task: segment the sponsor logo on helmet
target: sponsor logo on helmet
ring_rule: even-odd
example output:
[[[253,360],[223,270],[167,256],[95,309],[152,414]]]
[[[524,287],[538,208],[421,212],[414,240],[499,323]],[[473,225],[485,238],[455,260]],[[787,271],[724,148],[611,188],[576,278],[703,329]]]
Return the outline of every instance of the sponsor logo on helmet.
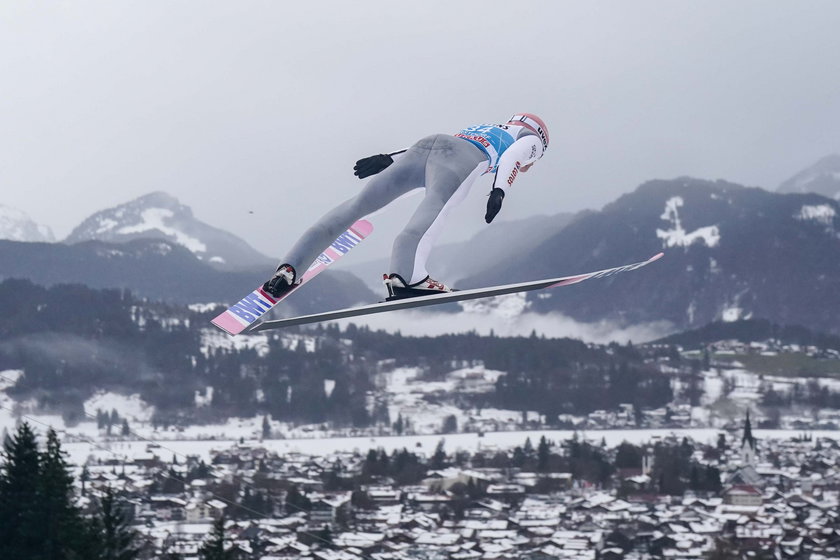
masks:
[[[542,128],[538,125],[537,124],[536,129],[536,130],[538,134],[539,135],[543,145],[543,151],[547,150],[548,142],[547,138]]]

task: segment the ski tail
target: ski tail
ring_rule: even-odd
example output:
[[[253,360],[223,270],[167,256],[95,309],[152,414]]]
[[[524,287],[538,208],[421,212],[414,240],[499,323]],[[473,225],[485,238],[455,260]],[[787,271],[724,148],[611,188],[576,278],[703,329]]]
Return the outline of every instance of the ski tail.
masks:
[[[322,253],[318,257],[302,276],[300,283],[280,297],[274,297],[263,290],[261,286],[256,289],[213,319],[212,324],[231,335],[238,335],[251,326],[283,300],[343,256],[367,237],[373,230],[373,226],[368,220],[359,220],[343,233]]]

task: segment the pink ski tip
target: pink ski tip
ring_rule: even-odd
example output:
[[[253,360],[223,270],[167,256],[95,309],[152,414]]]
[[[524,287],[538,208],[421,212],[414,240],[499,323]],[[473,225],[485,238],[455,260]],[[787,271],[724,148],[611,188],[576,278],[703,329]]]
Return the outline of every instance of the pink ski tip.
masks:
[[[248,325],[244,325],[238,321],[227,310],[211,321],[211,323],[231,335],[237,335],[246,329]]]

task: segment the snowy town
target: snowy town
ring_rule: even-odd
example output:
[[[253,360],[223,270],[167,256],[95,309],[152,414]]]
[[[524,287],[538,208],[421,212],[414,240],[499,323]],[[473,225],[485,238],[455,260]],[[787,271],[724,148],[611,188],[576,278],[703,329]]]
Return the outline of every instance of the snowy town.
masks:
[[[112,486],[124,496],[134,524],[156,555],[194,559],[214,522],[222,521],[232,557],[271,559],[311,558],[322,560],[429,558],[441,559],[554,558],[587,559],[696,558],[832,558],[840,554],[837,513],[840,497],[836,470],[840,446],[823,431],[836,429],[837,415],[832,409],[778,415],[773,436],[755,439],[754,426],[768,421],[758,405],[770,389],[782,393],[796,382],[833,384],[831,377],[807,380],[750,373],[739,363],[710,361],[700,375],[704,391],[697,407],[677,399],[666,408],[635,411],[631,405],[558,420],[574,428],[568,440],[556,441],[523,439],[519,445],[497,445],[488,433],[485,444],[471,449],[445,449],[441,440],[433,455],[428,444],[423,448],[337,450],[327,454],[279,453],[271,445],[279,427],[268,421],[237,443],[210,451],[208,460],[167,450],[168,442],[154,443],[132,460],[116,460],[114,454],[98,453],[82,470],[86,493]],[[462,411],[444,404],[429,404],[429,396],[445,392],[462,393],[488,391],[499,374],[476,364],[452,372],[439,384],[420,382],[414,369],[387,370],[379,378],[381,400],[389,405],[394,435],[447,433],[441,419],[450,418],[451,428],[476,432],[519,429],[542,425],[547,419],[511,411]],[[791,352],[836,360],[815,348],[727,342],[715,344],[717,354],[774,356]],[[630,427],[656,434],[633,446],[614,437]],[[740,418],[712,416],[722,399],[744,413]],[[669,462],[668,448],[683,453],[682,464],[657,465],[657,459]],[[705,441],[693,440],[689,428],[708,428]],[[685,377],[674,371],[675,394],[682,394]],[[611,444],[598,437],[599,430],[610,430]],[[666,473],[676,469],[676,482],[666,482]],[[582,443],[591,457],[580,463]],[[710,484],[697,481],[710,473]]]
[[[527,440],[513,450],[485,449],[476,453],[446,452],[441,443],[433,456],[419,459],[409,449],[387,455],[382,449],[317,456],[272,453],[255,440],[212,451],[210,464],[195,457],[167,457],[166,445],[150,444],[147,452],[129,461],[100,459],[84,465],[77,480],[84,500],[107,487],[119,493],[129,518],[145,540],[151,557],[193,559],[216,521],[224,523],[227,547],[233,558],[275,560],[298,558],[330,560],[435,558],[452,560],[517,558],[620,559],[665,558],[836,558],[840,553],[838,513],[840,444],[804,434],[797,438],[755,440],[748,416],[740,432],[720,432],[715,444],[703,444],[674,436],[657,438],[644,445],[607,448],[602,442]],[[656,460],[671,461],[677,449],[691,470],[674,474],[671,464],[660,469]],[[706,485],[701,478],[710,472],[718,479]]]

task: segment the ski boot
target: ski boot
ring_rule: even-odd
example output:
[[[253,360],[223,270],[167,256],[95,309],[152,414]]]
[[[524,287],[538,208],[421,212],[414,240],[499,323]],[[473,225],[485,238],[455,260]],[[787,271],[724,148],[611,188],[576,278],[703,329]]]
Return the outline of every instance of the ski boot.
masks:
[[[265,282],[262,288],[265,292],[275,298],[280,298],[298,285],[296,272],[293,266],[286,264],[281,264],[272,278]]]
[[[395,273],[383,275],[383,281],[386,286],[389,295],[385,301],[390,301],[414,297],[445,293],[455,291],[442,283],[432,279],[428,276],[416,283],[412,284],[408,284],[403,277]]]

